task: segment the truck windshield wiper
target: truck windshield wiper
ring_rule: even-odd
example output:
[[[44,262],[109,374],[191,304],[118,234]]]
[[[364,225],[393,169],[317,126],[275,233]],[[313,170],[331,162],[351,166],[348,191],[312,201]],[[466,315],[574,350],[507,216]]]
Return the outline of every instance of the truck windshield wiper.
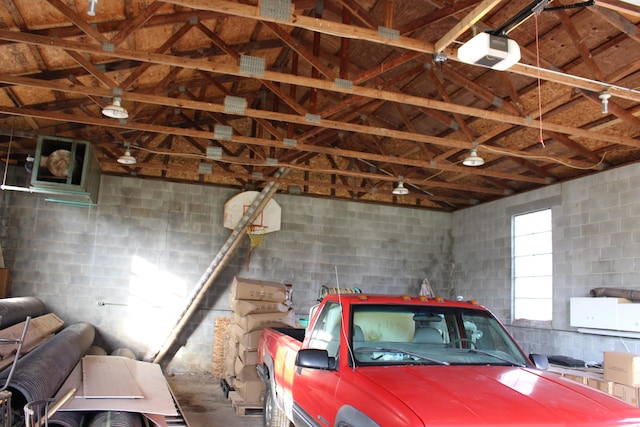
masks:
[[[470,349],[466,352],[472,354],[479,354],[495,358],[496,359],[500,360],[509,364],[512,365],[520,367],[526,367],[526,365],[494,354],[486,351],[475,349]]]
[[[374,352],[393,353],[399,353],[422,360],[428,361],[428,362],[440,365],[449,365],[449,363],[447,362],[431,358],[417,353],[411,352],[404,350],[393,348],[380,347],[372,348],[364,347],[366,348],[361,348],[355,349],[355,353],[363,353],[367,352],[370,353]],[[377,360],[383,357],[385,355],[381,355],[373,359]]]

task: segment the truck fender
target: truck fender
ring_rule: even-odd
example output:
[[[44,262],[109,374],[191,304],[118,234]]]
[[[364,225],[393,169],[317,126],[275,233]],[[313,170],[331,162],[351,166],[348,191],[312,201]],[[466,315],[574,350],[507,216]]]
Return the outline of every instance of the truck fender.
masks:
[[[277,392],[277,386],[275,376],[273,373],[274,367],[274,363],[271,357],[266,354],[263,360],[263,365],[256,366],[259,376],[265,384],[265,387],[271,387],[270,391],[275,398],[274,401],[280,410],[285,411],[284,404],[281,394]]]
[[[341,407],[336,416],[335,423],[334,422],[335,427],[349,427],[353,426],[364,427],[379,427],[381,426],[365,414],[360,411],[352,406],[346,405]]]
[[[274,368],[273,367],[274,363],[270,356],[265,355],[262,366],[257,366],[258,375],[262,380],[265,384],[265,386],[271,386],[273,395],[276,396],[275,389],[276,386],[275,381],[275,377],[273,373]]]

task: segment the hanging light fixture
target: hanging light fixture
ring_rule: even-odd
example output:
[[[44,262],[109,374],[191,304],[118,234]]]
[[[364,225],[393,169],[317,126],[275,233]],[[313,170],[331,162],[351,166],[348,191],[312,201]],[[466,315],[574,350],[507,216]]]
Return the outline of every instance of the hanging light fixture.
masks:
[[[102,114],[108,117],[113,118],[120,119],[124,119],[128,118],[128,112],[125,108],[121,106],[121,98],[115,97],[113,100],[112,104],[107,106],[102,109]]]
[[[126,142],[125,147],[125,153],[117,159],[117,162],[124,165],[132,165],[137,163],[137,160],[131,154],[130,148],[130,144]]]
[[[472,148],[470,154],[463,161],[463,165],[468,166],[474,167],[483,165],[484,164],[484,160],[482,157],[478,156],[476,148]]]
[[[405,195],[409,193],[409,191],[408,189],[404,187],[403,181],[404,180],[400,179],[396,187],[392,190],[392,194],[397,195]]]

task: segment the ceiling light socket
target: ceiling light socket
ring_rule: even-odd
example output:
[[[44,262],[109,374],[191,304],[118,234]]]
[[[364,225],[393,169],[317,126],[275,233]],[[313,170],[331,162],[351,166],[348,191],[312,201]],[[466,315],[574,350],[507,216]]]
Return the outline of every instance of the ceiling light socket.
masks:
[[[89,0],[88,2],[88,6],[87,15],[92,16],[96,16],[96,12],[97,4],[98,0]]]
[[[605,90],[601,92],[600,92],[599,96],[598,96],[601,101],[602,107],[602,114],[608,114],[608,104],[610,97],[611,99],[611,94],[609,91]]]

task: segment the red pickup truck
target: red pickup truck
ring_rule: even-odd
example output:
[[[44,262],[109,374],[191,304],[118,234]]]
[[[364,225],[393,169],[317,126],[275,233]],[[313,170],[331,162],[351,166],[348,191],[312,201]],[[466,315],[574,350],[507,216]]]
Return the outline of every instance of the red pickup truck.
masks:
[[[640,409],[602,392],[545,370],[548,364],[546,357],[541,355],[526,355],[500,322],[485,308],[473,302],[450,301],[437,298],[356,294],[327,295],[313,310],[308,330],[267,328],[263,330],[259,347],[258,373],[266,385],[264,400],[264,425],[272,427],[305,426],[325,427],[467,426],[591,426],[640,426]]]

